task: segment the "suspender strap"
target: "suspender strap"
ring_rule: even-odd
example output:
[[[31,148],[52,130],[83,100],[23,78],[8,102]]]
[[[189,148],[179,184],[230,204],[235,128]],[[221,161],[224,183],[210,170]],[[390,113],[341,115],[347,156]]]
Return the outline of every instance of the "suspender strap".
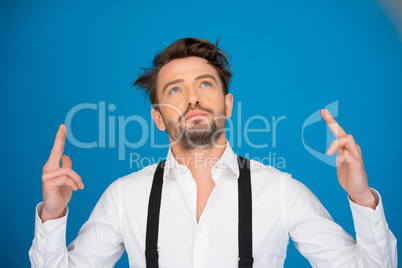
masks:
[[[164,167],[165,161],[161,161],[158,165],[154,174],[154,176],[150,195],[148,209],[147,225],[146,234],[146,248],[145,252],[146,262],[146,268],[158,268],[158,250],[157,245],[158,241],[159,219],[162,189],[163,181],[163,177]]]
[[[240,173],[238,180],[238,203],[239,215],[238,228],[239,258],[239,268],[251,268],[253,265],[252,238],[252,195],[251,184],[250,165],[250,161],[242,157],[238,156],[238,160]]]
[[[239,253],[239,268],[252,268],[253,264],[252,241],[252,197],[251,186],[250,161],[242,157],[238,156],[238,160],[240,173],[238,180],[238,192],[239,208],[238,231]],[[146,265],[147,268],[158,268],[158,249],[157,245],[158,241],[159,219],[160,208],[162,191],[164,167],[165,161],[161,161],[157,167],[154,176],[149,200],[146,236],[146,251],[145,249]]]

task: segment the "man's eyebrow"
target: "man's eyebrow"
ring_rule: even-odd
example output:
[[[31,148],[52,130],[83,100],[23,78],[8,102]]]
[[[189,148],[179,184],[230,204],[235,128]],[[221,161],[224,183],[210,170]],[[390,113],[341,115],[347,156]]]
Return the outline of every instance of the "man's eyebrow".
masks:
[[[178,79],[171,81],[165,84],[165,85],[163,89],[162,93],[163,95],[165,91],[169,86],[179,83],[184,82],[184,79]],[[203,78],[208,78],[213,79],[217,84],[217,81],[215,77],[209,74],[204,74],[199,76],[198,76],[193,80],[205,79]]]
[[[201,75],[195,78],[195,80],[203,79],[205,78],[209,78],[213,79],[217,84],[217,81],[215,77],[209,74],[203,74],[205,75]]]
[[[170,86],[174,84],[184,82],[184,80],[182,79],[177,79],[172,81],[171,81],[165,84],[165,86],[164,86],[162,94],[164,94],[165,90]]]

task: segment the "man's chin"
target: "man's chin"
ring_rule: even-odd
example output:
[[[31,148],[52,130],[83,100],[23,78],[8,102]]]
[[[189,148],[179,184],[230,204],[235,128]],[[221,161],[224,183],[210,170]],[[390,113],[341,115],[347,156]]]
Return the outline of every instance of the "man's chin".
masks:
[[[194,126],[190,128],[187,128],[186,131],[187,133],[200,132],[210,132],[211,130],[209,126],[204,126],[196,125],[198,126]]]
[[[193,119],[195,120],[191,120],[185,123],[186,125],[185,127],[189,129],[193,128],[197,128],[201,126],[203,127],[207,127],[210,126],[210,122],[203,119]]]

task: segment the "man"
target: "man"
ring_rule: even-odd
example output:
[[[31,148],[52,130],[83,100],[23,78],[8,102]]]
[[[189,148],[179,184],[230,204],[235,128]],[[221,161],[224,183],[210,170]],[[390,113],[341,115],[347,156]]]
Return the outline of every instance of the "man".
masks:
[[[321,113],[336,137],[327,154],[334,154],[338,149],[337,168],[339,183],[347,191],[356,229],[357,243],[339,226],[333,222],[331,217],[312,193],[303,185],[284,173],[255,161],[248,161],[235,155],[227,141],[224,130],[226,119],[232,115],[233,97],[228,91],[231,74],[225,53],[215,45],[203,40],[192,38],[179,39],[156,56],[153,67],[146,70],[134,84],[146,90],[153,106],[151,113],[158,129],[167,131],[171,145],[165,162],[159,165],[155,164],[117,180],[105,191],[88,220],[81,229],[76,239],[66,249],[65,236],[67,206],[73,191],[84,188],[80,176],[71,169],[72,164],[70,158],[63,154],[66,132],[64,124],[59,128],[51,154],[43,169],[43,202],[37,206],[35,237],[29,253],[33,267],[112,267],[126,248],[131,267],[232,267],[283,267],[289,236],[293,239],[298,249],[314,267],[397,267],[396,241],[385,220],[380,195],[368,185],[360,148],[349,134],[343,130],[325,109]]]

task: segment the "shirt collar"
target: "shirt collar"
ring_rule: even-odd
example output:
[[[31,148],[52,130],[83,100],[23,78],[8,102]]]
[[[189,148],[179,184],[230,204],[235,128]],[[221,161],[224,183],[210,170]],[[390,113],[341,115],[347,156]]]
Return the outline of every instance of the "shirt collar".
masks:
[[[223,154],[218,161],[212,168],[212,176],[217,170],[224,169],[228,169],[236,175],[237,179],[239,175],[239,167],[237,159],[237,156],[232,149],[228,141],[226,141],[226,146],[225,150]],[[183,174],[188,168],[184,165],[179,164],[174,157],[172,153],[171,146],[168,152],[164,169],[164,174],[163,179],[165,179],[168,174],[172,171],[177,174]]]

